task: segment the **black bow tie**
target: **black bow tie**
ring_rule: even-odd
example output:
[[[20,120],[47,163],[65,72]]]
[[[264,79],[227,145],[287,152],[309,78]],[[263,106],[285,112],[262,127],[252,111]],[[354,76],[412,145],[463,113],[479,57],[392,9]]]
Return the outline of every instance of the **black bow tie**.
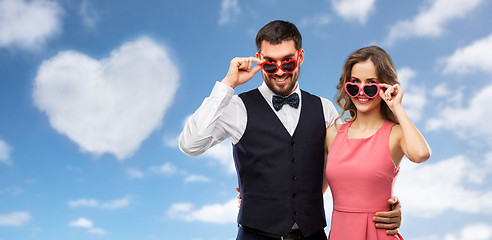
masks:
[[[282,108],[284,104],[288,104],[292,107],[297,109],[299,105],[299,97],[297,93],[294,93],[289,96],[290,97],[284,98],[277,96],[273,96],[272,102],[275,110],[278,111]]]

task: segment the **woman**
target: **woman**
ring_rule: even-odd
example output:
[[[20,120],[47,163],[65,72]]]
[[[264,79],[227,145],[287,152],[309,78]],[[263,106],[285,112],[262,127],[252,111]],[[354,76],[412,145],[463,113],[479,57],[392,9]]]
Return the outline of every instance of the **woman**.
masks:
[[[372,220],[374,213],[383,210],[388,210],[389,206],[386,200],[391,197],[393,184],[398,173],[401,160],[405,156],[412,162],[420,163],[425,161],[430,157],[431,151],[425,139],[409,119],[401,105],[403,90],[398,83],[397,76],[392,60],[384,50],[376,46],[370,46],[358,50],[348,57],[343,68],[343,72],[338,85],[337,103],[341,108],[340,119],[347,110],[351,116],[343,126],[335,124],[327,129],[326,142],[326,181],[330,187],[333,197],[333,209],[330,234],[330,240],[358,240],[403,239],[399,234],[392,236],[386,235],[385,229],[376,229]]]

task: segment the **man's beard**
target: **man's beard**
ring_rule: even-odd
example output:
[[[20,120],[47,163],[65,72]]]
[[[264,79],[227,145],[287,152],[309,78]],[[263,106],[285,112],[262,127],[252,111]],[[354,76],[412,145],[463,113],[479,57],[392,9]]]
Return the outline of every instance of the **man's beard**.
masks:
[[[290,80],[286,88],[279,89],[277,85],[274,84],[275,81],[271,76],[264,73],[262,74],[266,84],[271,91],[275,94],[280,96],[285,97],[289,95],[294,91],[300,71],[298,71],[298,73],[295,77],[293,73],[287,73],[281,76],[286,78],[290,78]]]

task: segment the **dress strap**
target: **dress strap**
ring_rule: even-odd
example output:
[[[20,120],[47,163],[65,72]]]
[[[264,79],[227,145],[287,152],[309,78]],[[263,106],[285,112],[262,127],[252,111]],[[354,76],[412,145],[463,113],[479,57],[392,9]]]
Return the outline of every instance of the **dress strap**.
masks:
[[[381,129],[385,134],[389,136],[390,132],[391,132],[392,128],[396,123],[389,121],[385,121]]]
[[[338,129],[338,133],[346,133],[349,127],[351,126],[352,122],[347,122],[349,123],[342,124],[340,127],[340,129]]]

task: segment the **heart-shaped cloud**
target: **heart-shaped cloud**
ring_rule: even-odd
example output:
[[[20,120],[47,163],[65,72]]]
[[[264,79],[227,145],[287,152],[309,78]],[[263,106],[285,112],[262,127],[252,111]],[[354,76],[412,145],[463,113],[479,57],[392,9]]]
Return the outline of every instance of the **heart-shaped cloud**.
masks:
[[[108,153],[113,154],[120,160],[130,157],[138,148],[140,144],[149,134],[160,126],[166,111],[171,105],[179,84],[178,70],[172,62],[165,49],[146,37],[134,41],[125,43],[118,49],[113,51],[108,58],[99,61],[75,51],[64,51],[45,61],[41,64],[34,82],[33,96],[35,104],[39,109],[47,114],[51,126],[78,144],[82,150],[97,155]]]

